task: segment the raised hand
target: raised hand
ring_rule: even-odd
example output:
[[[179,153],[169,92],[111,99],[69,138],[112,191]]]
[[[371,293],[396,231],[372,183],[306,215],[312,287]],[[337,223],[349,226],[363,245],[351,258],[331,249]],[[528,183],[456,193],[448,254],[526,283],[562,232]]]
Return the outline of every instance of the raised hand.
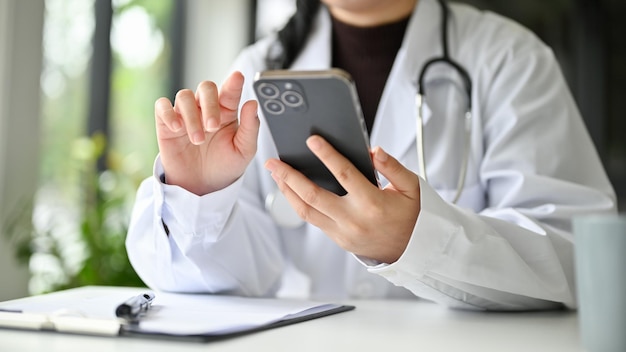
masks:
[[[161,160],[165,173],[165,179],[168,184],[177,185],[198,195],[203,195],[226,187],[238,179],[243,173],[256,152],[259,127],[256,101],[248,101],[239,109],[244,78],[240,72],[233,72],[219,90],[214,82],[202,81],[195,92],[188,89],[181,90],[177,93],[174,106],[168,98],[159,98],[155,104],[156,131]]]

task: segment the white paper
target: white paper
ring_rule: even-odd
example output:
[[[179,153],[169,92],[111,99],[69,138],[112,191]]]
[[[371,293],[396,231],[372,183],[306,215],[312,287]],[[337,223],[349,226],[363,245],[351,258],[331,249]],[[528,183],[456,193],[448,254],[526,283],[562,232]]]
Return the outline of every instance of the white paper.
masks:
[[[172,335],[218,335],[249,330],[279,321],[331,309],[338,306],[303,300],[246,298],[241,297],[200,294],[177,294],[156,292],[156,296],[149,311],[141,318],[138,328],[132,330],[147,333],[158,333]],[[103,329],[111,330],[111,326],[102,322],[120,322],[115,315],[115,308],[130,297],[147,291],[133,288],[84,287],[76,289],[0,303],[0,309],[20,310],[24,316],[29,315],[40,318],[43,313],[53,322],[57,316],[59,323],[65,323],[65,330],[72,330],[66,323],[76,321],[80,326],[79,318],[99,320]],[[92,328],[97,330],[98,324],[91,324]]]
[[[140,329],[146,332],[165,333],[179,335],[219,334],[241,331],[272,323],[288,317],[293,318],[296,314],[321,305],[318,303],[301,300],[265,299],[209,295],[188,295],[160,293],[155,299],[151,310],[147,316],[141,320]],[[322,304],[326,308],[332,308],[327,306]]]

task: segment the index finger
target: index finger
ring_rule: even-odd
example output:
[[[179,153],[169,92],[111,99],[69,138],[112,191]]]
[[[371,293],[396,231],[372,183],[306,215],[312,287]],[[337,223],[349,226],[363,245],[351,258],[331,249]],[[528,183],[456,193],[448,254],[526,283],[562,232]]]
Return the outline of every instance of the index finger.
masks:
[[[244,81],[244,77],[242,73],[236,71],[229,76],[227,80],[223,84],[219,96],[219,103],[221,115],[221,120],[222,124],[227,124],[237,119],[239,106],[241,99]]]
[[[353,163],[336,150],[333,146],[320,136],[314,135],[307,139],[306,143],[310,150],[321,160],[341,185],[349,194],[363,191],[367,187],[373,187],[372,183],[355,167]]]
[[[209,132],[213,132],[219,128],[220,124],[220,112],[218,100],[218,90],[216,84],[210,81],[203,81],[198,86],[196,92],[196,101],[201,110],[204,129]]]

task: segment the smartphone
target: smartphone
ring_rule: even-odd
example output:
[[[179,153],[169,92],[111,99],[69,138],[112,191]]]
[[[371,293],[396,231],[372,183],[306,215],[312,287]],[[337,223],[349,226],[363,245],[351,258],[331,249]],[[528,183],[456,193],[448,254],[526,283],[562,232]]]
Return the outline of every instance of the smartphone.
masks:
[[[343,70],[337,69],[318,71],[269,70],[257,73],[253,84],[254,90],[278,151],[280,159],[301,172],[318,185],[339,195],[345,195],[346,191],[325,166],[307,147],[305,141],[310,135],[319,135],[326,139],[332,146],[353,163],[358,170],[373,184],[378,186],[378,179],[371,160],[369,138],[354,83],[349,74]]]

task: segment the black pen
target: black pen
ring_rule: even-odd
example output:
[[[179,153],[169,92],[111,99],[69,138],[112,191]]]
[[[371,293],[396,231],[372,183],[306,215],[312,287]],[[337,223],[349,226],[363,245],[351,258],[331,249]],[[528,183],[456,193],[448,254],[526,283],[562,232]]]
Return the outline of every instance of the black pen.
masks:
[[[132,297],[127,300],[121,304],[116,308],[116,316],[127,320],[131,322],[137,322],[141,314],[147,311],[150,307],[152,302],[155,297],[154,293],[150,292],[146,292]]]

